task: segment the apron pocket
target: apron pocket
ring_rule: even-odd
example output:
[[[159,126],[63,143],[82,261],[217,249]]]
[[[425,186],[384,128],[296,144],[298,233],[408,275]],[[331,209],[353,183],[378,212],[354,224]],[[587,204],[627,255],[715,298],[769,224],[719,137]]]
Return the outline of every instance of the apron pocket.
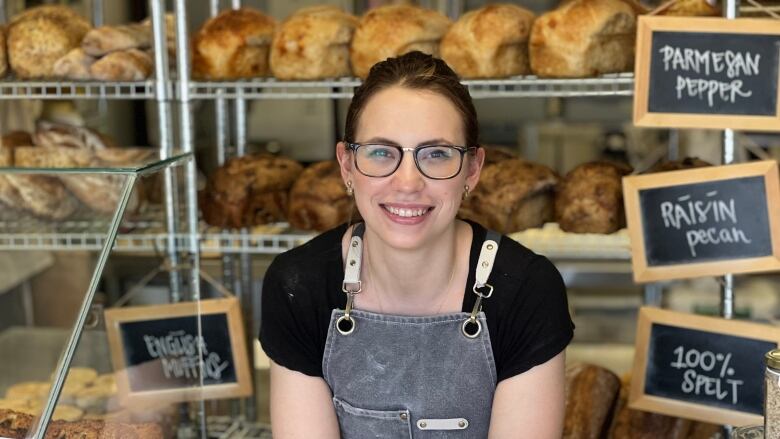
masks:
[[[372,410],[355,407],[334,396],[333,401],[337,414],[342,438],[368,438],[411,439],[411,427],[410,420],[411,416],[408,410],[404,409],[392,410]]]

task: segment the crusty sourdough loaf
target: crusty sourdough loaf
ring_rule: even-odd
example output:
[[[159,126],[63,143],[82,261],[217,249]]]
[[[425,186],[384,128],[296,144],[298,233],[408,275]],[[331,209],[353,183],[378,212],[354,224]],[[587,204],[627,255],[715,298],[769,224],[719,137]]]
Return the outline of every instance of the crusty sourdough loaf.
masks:
[[[721,16],[721,10],[719,6],[719,3],[711,0],[678,0],[673,2],[669,2],[659,7],[660,11],[657,12],[657,15],[668,16]]]
[[[271,48],[270,65],[274,77],[287,80],[305,80],[351,76],[349,53],[349,46],[359,19],[334,6],[324,5],[300,9],[283,22],[275,34]]]
[[[467,12],[448,30],[441,43],[441,56],[458,75],[465,78],[479,78],[502,77],[529,73],[528,50],[528,40],[535,15],[527,9],[511,4],[489,4],[479,9]]]
[[[86,34],[81,42],[81,47],[85,53],[91,56],[99,57],[115,51],[134,49],[145,49],[151,47],[152,43],[152,30],[149,22],[145,23],[136,23],[120,25],[104,26],[92,29]]]
[[[341,177],[339,163],[333,160],[316,163],[304,169],[294,184],[289,195],[288,221],[293,227],[305,230],[311,230],[322,231],[327,230],[347,221],[353,208],[351,198],[347,195],[345,187]]]
[[[605,368],[593,365],[580,363],[574,363],[566,367],[566,373],[565,389],[566,393],[565,408],[566,413],[562,438],[569,439],[599,439],[605,436],[609,429],[609,420],[620,390],[620,379],[613,373]]]
[[[506,234],[540,226],[553,219],[554,207],[554,189],[559,179],[558,175],[548,167],[516,158],[501,160],[484,166],[477,186],[462,203],[459,212],[461,218],[473,220],[488,228]]]
[[[73,49],[64,56],[57,60],[53,67],[53,76],[64,78],[80,80],[87,80],[92,78],[90,71],[90,67],[95,63],[96,58],[86,54],[80,46]]]
[[[55,62],[79,45],[83,37],[91,27],[88,21],[67,7],[61,6],[41,6],[27,10],[13,18],[8,28],[7,41],[9,64],[17,76],[24,79],[49,77],[53,75],[53,67]]]
[[[369,11],[362,17],[353,37],[350,50],[350,54],[353,72],[358,77],[365,78],[373,65],[388,58],[402,55],[415,50],[430,54],[438,57],[440,41],[451,25],[451,21],[445,16],[436,11],[408,5],[391,5],[376,8]]]
[[[288,209],[288,191],[303,169],[299,163],[288,158],[268,155],[251,155],[228,160],[209,180],[202,196],[202,210],[204,219],[208,224],[219,227],[234,228],[246,227],[285,220]]]
[[[578,166],[569,172],[559,185],[556,196],[555,205],[555,218],[562,230],[575,233],[594,233],[607,234],[612,233],[625,226],[625,218],[623,202],[622,177],[629,174],[632,170],[628,165],[609,162],[590,162]]]
[[[207,21],[196,34],[193,41],[193,77],[203,79],[232,79],[268,76],[270,72],[268,60],[269,50],[275,30],[276,24],[274,19],[256,10],[247,7],[236,10],[228,10]]]
[[[636,11],[630,4],[621,0],[571,0],[537,18],[533,26],[529,42],[530,67],[533,73],[543,77],[586,77],[605,73],[629,71],[633,68],[636,27]]]

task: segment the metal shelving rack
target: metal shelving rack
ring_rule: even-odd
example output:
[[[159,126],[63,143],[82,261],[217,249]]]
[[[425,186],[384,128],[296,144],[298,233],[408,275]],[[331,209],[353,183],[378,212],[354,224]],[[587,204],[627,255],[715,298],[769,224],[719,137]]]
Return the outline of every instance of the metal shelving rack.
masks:
[[[534,76],[521,76],[503,79],[463,80],[474,99],[509,98],[624,96],[633,95],[634,77],[632,73],[604,75],[594,78],[570,79],[556,79],[538,78]],[[223,81],[191,82],[190,87],[190,97],[194,99],[247,99],[262,100],[331,99],[349,99],[361,82],[358,78],[343,78],[319,81],[280,81],[270,78],[241,81]]]
[[[13,80],[0,81],[0,100],[25,99],[86,99],[91,100],[100,99],[123,100],[149,100],[155,98],[155,80],[128,82],[71,81],[39,81],[29,82]],[[172,84],[168,83],[164,85],[171,90]]]

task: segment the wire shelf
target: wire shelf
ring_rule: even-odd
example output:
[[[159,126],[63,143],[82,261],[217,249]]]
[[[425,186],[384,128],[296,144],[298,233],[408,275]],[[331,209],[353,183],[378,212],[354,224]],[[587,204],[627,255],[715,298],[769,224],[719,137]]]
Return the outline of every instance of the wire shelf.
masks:
[[[61,81],[29,81],[8,80],[0,82],[0,99],[4,100],[21,99],[137,99],[153,99],[155,95],[155,82],[151,80],[131,82],[73,81],[69,80]],[[173,90],[172,84],[168,84],[169,92]]]
[[[632,73],[604,75],[596,78],[560,79],[544,79],[533,76],[521,76],[504,79],[466,80],[462,82],[468,87],[473,99],[528,97],[574,97],[597,96],[629,96],[633,95],[634,77]],[[349,99],[361,82],[355,78],[344,78],[320,81],[281,81],[271,78],[240,81],[228,81],[192,82],[190,88],[190,98],[195,99],[239,98],[252,99]]]

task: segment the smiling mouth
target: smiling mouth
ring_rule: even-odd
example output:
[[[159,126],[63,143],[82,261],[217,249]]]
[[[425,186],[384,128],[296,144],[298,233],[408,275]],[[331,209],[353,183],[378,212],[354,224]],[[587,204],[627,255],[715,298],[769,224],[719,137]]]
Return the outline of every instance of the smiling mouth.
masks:
[[[395,215],[408,218],[417,217],[424,215],[434,209],[432,207],[416,208],[398,208],[382,204],[382,207],[389,212]]]

